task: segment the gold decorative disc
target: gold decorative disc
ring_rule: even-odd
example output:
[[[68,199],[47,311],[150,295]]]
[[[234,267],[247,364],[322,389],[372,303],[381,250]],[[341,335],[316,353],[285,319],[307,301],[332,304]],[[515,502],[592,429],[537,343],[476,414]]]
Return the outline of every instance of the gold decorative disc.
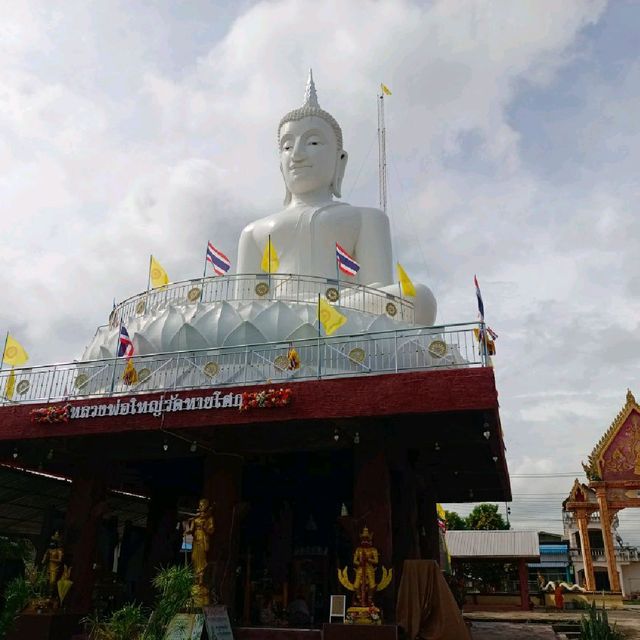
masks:
[[[151,372],[150,369],[145,367],[138,372],[138,382],[139,384],[144,382],[151,376]]]
[[[198,301],[200,299],[201,295],[201,289],[198,287],[193,287],[188,291],[187,298],[189,302],[194,303]]]
[[[439,358],[444,357],[447,353],[448,348],[446,342],[439,339],[431,341],[427,348],[428,352],[433,356]]]
[[[28,391],[30,387],[30,383],[26,380],[22,380],[17,384],[16,389],[19,395],[23,395]]]
[[[360,364],[365,361],[366,353],[362,348],[357,347],[350,350],[347,356],[353,361]]]
[[[267,283],[263,282],[259,282],[255,287],[255,291],[257,295],[261,297],[266,295],[269,291],[269,286]]]
[[[288,369],[289,365],[289,361],[287,356],[285,355],[280,355],[276,357],[274,361],[274,365],[279,369],[284,371]]]
[[[206,363],[203,369],[204,372],[207,377],[212,378],[218,374],[220,369],[218,363],[211,361]]]
[[[81,373],[75,378],[74,382],[74,386],[78,389],[80,389],[86,385],[89,379],[87,375],[88,374]]]
[[[390,317],[394,317],[397,313],[397,308],[395,304],[391,302],[388,302],[385,308],[386,312]]]
[[[340,294],[339,296],[339,292],[336,288],[332,287],[330,287],[326,290],[325,295],[328,301],[332,302],[336,302],[339,300]]]
[[[140,315],[144,313],[146,308],[146,304],[144,300],[140,300],[136,305],[135,310],[136,314]]]

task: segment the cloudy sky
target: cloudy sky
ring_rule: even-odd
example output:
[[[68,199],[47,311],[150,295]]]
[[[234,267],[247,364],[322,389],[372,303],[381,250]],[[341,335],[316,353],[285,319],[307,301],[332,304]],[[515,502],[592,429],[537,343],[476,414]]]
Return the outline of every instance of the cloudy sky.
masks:
[[[113,303],[146,288],[148,255],[155,254],[175,281],[200,275],[207,238],[235,259],[238,235],[248,220],[278,210],[283,196],[274,130],[281,115],[301,103],[308,67],[313,66],[321,105],[340,120],[350,158],[342,194],[351,204],[377,204],[376,91],[381,80],[394,92],[387,102],[390,212],[396,252],[413,279],[430,285],[438,299],[440,323],[472,321],[477,317],[472,277],[478,273],[489,323],[500,336],[495,364],[514,493],[511,521],[519,528],[560,529],[560,504],[573,478],[522,475],[574,473],[623,404],[628,386],[640,397],[640,284],[638,186],[640,159],[640,60],[637,47],[638,3],[619,0],[442,1],[438,2],[280,0],[264,2],[69,0],[59,3],[27,0],[4,4],[0,24],[0,262],[0,330],[10,330],[29,350],[32,364],[71,360],[80,354],[99,324],[104,324]],[[623,518],[622,537],[640,544],[640,513]]]

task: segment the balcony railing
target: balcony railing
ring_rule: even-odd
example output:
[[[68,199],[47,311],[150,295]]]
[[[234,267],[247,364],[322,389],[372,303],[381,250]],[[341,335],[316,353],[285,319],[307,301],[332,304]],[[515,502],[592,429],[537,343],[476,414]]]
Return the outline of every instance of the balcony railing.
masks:
[[[640,561],[640,550],[636,547],[615,547],[614,550],[616,559],[625,562],[629,562]],[[605,548],[590,548],[592,559],[597,562],[605,562],[606,560]],[[570,552],[572,560],[582,561],[583,557],[580,549],[572,548]]]
[[[565,511],[563,513],[563,521],[566,526],[577,528],[578,526],[578,520],[576,516],[573,512]],[[587,521],[589,526],[594,525],[598,528],[601,528],[601,520],[599,511],[595,511],[589,515]],[[612,528],[616,529],[620,525],[617,513],[612,520]]]
[[[291,274],[264,274],[237,274],[220,277],[208,277],[177,282],[130,297],[116,306],[110,316],[110,321],[114,326],[122,322],[126,325],[130,318],[139,316],[169,304],[186,304],[205,303],[265,300],[278,300],[291,303],[316,303],[319,295],[325,296],[332,302],[339,300],[340,307],[377,315],[387,315],[395,320],[410,323],[414,323],[414,309],[411,301],[374,288],[341,280]]]
[[[321,378],[358,376],[416,370],[486,366],[486,357],[480,352],[473,331],[477,324],[458,324],[438,327],[415,328],[338,337],[320,337],[293,341],[135,356],[132,360],[137,373],[137,382],[128,385],[123,378],[126,358],[116,358],[14,369],[14,391],[10,399],[6,398],[9,370],[0,371],[0,392],[5,394],[4,403],[41,403],[71,399],[164,391],[285,382]],[[299,368],[292,368],[288,356],[290,348],[295,348],[300,360]]]

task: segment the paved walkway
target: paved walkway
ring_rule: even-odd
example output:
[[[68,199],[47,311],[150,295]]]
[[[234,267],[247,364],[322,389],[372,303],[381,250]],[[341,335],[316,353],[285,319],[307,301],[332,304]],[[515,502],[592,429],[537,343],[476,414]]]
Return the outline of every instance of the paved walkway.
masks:
[[[465,618],[472,621],[473,640],[505,639],[509,638],[526,640],[540,638],[554,638],[550,625],[555,622],[568,621],[579,621],[584,612],[580,611],[562,612],[546,612],[537,610],[533,612],[512,611],[506,612],[476,612],[465,614]],[[628,607],[623,610],[608,610],[609,623],[615,623],[618,630],[623,632],[626,640],[640,640],[640,608]],[[552,635],[525,635],[529,633],[537,633],[536,628],[551,631]],[[484,625],[494,625],[493,628]],[[485,628],[490,629],[486,634]]]
[[[472,636],[473,640],[558,640],[550,625],[540,624],[516,623],[502,622],[474,622],[472,628]]]

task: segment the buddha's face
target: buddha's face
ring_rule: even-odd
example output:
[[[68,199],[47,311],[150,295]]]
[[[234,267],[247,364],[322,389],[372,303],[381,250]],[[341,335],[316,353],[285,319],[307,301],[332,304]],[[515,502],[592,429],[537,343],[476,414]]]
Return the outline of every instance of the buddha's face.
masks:
[[[280,131],[280,166],[288,190],[293,194],[299,195],[322,189],[330,189],[336,175],[336,168],[338,161],[338,147],[335,134],[331,126],[320,117],[310,116],[299,120],[287,122],[283,125]]]

